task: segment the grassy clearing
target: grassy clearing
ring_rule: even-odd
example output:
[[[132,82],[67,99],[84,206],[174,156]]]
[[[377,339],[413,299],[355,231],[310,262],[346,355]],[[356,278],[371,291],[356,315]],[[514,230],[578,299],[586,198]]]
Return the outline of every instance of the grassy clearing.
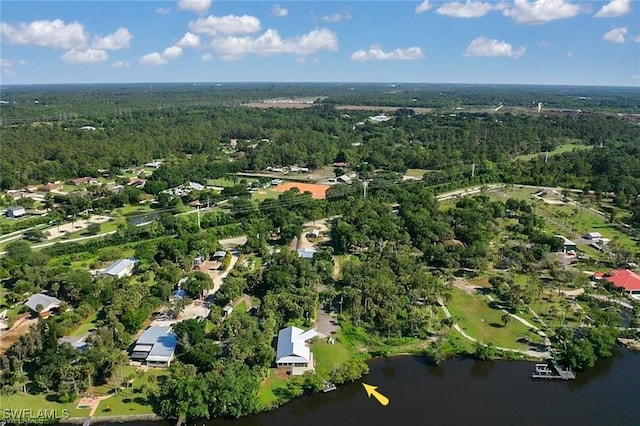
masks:
[[[591,146],[575,143],[566,143],[558,146],[553,150],[548,153],[549,156],[559,155],[564,153],[576,151],[581,150],[589,150],[593,148],[593,146]],[[522,155],[516,157],[516,160],[526,161],[530,161],[537,158],[542,155],[547,154],[544,152]]]
[[[97,313],[90,316],[79,325],[69,336],[75,337],[79,337],[83,336],[96,327]]]
[[[523,350],[527,350],[527,346],[517,341],[520,336],[528,335],[531,339],[537,338],[524,325],[513,319],[504,326],[501,318],[503,314],[502,310],[490,308],[487,298],[474,294],[469,294],[461,290],[453,288],[452,293],[452,298],[450,302],[447,306],[455,320],[466,333],[484,343],[492,343],[498,346]]]
[[[287,380],[276,375],[276,369],[270,369],[267,377],[261,385],[261,388],[258,394],[258,402],[260,407],[269,408],[273,407],[277,405],[278,399],[274,392],[277,389],[286,387]]]
[[[406,175],[412,177],[422,178],[424,174],[428,172],[427,170],[423,169],[408,169],[405,174]]]
[[[235,184],[233,180],[226,178],[222,177],[224,178],[212,179],[207,179],[206,184],[210,186],[214,186],[226,188],[227,187],[233,187]],[[239,178],[238,181],[239,183]]]
[[[166,375],[166,371],[162,369],[150,369],[135,380],[132,387],[124,389],[105,400],[101,401],[95,413],[95,416],[116,416],[142,414],[152,414],[153,410],[148,399],[148,393],[157,387],[158,377]]]
[[[34,414],[39,410],[55,410],[55,416],[61,418],[64,411],[67,409],[70,417],[87,417],[89,413],[89,409],[76,409],[77,401],[69,403],[60,403],[55,401],[55,395],[51,394],[40,394],[34,395],[22,392],[18,392],[10,396],[0,395],[0,408],[10,410],[31,410]],[[0,413],[0,419],[7,415],[5,412]],[[26,424],[27,419],[24,419]]]
[[[117,214],[123,216],[128,216],[136,214],[149,213],[154,211],[149,204],[138,204],[134,205],[127,205],[123,207],[113,210],[111,214]]]
[[[318,371],[329,372],[348,360],[349,360],[351,353],[341,341],[340,336],[335,339],[335,344],[328,344],[325,339],[314,342],[311,347],[316,363],[316,367]]]
[[[251,199],[258,202],[262,201],[266,199],[277,199],[281,192],[279,192],[269,188],[261,190],[257,191],[256,191],[251,194]]]

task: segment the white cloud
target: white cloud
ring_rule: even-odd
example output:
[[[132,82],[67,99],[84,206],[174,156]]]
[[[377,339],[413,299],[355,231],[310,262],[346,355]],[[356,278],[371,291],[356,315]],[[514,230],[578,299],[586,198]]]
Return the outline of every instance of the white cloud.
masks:
[[[215,36],[219,34],[249,34],[260,30],[261,26],[259,19],[253,16],[245,15],[241,16],[229,15],[220,17],[211,15],[206,18],[200,18],[195,21],[189,23],[190,29],[196,33],[203,33]]]
[[[130,67],[130,63],[127,61],[121,60],[113,63],[111,65],[112,68],[128,68]]]
[[[495,39],[491,39],[481,36],[473,40],[467,47],[462,56],[469,57],[473,56],[482,57],[503,57],[518,58],[524,55],[526,48],[523,46],[515,50],[512,45],[504,41],[500,41]]]
[[[27,45],[32,45],[57,49],[83,48],[87,43],[85,32],[82,24],[75,22],[67,24],[60,19],[51,21],[45,20],[33,21],[29,23],[21,23],[17,26],[13,26],[5,23],[0,23],[0,34],[5,41],[12,44]]]
[[[156,9],[155,8],[155,12],[159,14],[164,15],[169,14],[171,11],[171,9],[167,8],[160,7]]]
[[[584,6],[576,3],[572,3],[565,0],[514,0],[513,6],[500,6],[503,10],[503,15],[510,17],[518,23],[529,24],[539,24],[561,19],[570,18],[588,10],[588,5]]]
[[[494,10],[495,7],[491,3],[478,1],[472,1],[468,0],[466,3],[455,1],[444,4],[437,9],[435,13],[460,18],[471,18],[484,16],[490,11]]]
[[[14,67],[18,65],[22,66],[26,65],[26,61],[22,60],[15,60],[0,58],[0,68],[10,68]]]
[[[183,50],[181,47],[177,46],[172,46],[165,49],[162,54],[162,57],[167,60],[171,60],[179,58],[183,54]]]
[[[337,12],[330,15],[324,16],[321,19],[326,22],[330,22],[332,23],[339,22],[345,20],[349,20],[352,18],[351,14],[347,11],[343,11],[345,12]]]
[[[200,43],[200,37],[190,32],[188,32],[177,42],[176,46],[187,48],[195,48],[199,47]]]
[[[130,42],[133,37],[127,28],[121,27],[115,32],[104,37],[100,37],[96,36],[92,44],[92,47],[103,50],[117,50],[130,47]]]
[[[595,17],[601,18],[605,18],[616,17],[626,14],[631,10],[630,4],[630,0],[612,0],[611,2],[605,5],[596,13]]]
[[[634,36],[632,40],[635,42],[640,43],[640,34],[636,35],[635,38]]]
[[[303,56],[315,53],[321,50],[325,50],[334,51],[338,50],[338,41],[335,33],[327,29],[322,28],[313,30],[308,33],[298,37],[287,39],[282,39],[277,31],[273,29],[269,29],[263,34],[255,38],[249,36],[239,37],[232,36],[220,37],[214,39],[211,46],[223,59],[231,60],[240,58],[250,53],[260,56],[268,56],[285,53],[295,54]]]
[[[206,12],[209,8],[213,0],[178,0],[178,6],[180,10],[189,10],[198,13],[202,13]]]
[[[90,48],[84,49],[80,49],[72,48],[66,52],[61,56],[64,61],[69,63],[74,64],[97,63],[102,62],[108,59],[108,55],[105,50]]]
[[[144,55],[139,58],[138,62],[143,65],[163,65],[168,63],[168,61],[164,58],[163,58],[161,54],[157,52],[154,52]]]
[[[201,56],[202,61],[208,62],[213,60],[213,58],[212,54],[208,53],[206,53]]]
[[[573,52],[568,52],[567,55],[568,58],[573,58],[574,55]]]
[[[281,17],[285,17],[289,14],[287,9],[282,7],[278,4],[275,4],[272,9],[270,14],[272,15],[270,16]]]
[[[549,47],[549,43],[545,40],[541,41],[538,45],[538,47],[542,48],[546,48]]]
[[[625,42],[625,36],[627,32],[627,27],[618,27],[620,28],[615,28],[604,34],[603,40],[613,43],[618,43],[620,44]]]
[[[313,64],[318,63],[320,62],[319,58],[308,58],[304,56],[300,56],[296,58],[296,62],[301,63],[311,63]]]
[[[424,53],[420,47],[410,47],[406,49],[399,48],[385,53],[379,45],[373,45],[367,50],[358,50],[351,55],[351,60],[353,61],[362,62],[372,60],[412,60],[424,58]]]
[[[634,75],[632,75],[632,79],[640,79],[640,75],[638,74]]]
[[[429,0],[424,0],[423,2],[418,5],[415,9],[415,12],[418,14],[423,13],[427,11],[432,8],[432,5],[431,5]]]

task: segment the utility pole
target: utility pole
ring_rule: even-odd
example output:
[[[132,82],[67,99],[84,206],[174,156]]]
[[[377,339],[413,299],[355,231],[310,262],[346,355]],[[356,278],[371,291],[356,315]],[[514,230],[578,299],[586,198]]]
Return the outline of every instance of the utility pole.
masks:
[[[545,155],[544,163],[547,163],[548,158],[549,154],[548,150],[547,152],[546,150]]]
[[[197,220],[198,228],[201,229],[200,212],[200,206],[198,206],[197,209]]]
[[[367,193],[368,181],[369,180],[365,179],[363,185],[363,196],[365,200],[367,197]]]
[[[207,198],[207,211],[210,207],[209,195]]]
[[[471,175],[471,179],[473,179],[475,175],[475,163],[472,163]]]

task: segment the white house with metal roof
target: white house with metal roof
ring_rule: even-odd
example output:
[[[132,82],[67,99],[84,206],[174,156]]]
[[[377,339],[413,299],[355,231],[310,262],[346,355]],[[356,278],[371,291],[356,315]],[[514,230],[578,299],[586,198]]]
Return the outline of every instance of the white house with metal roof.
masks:
[[[315,371],[313,355],[306,342],[318,335],[316,331],[312,329],[305,331],[294,326],[291,326],[279,331],[277,344],[276,357],[276,366],[279,368],[291,368],[291,375],[300,375],[307,371]]]
[[[171,327],[161,327],[153,326],[146,329],[141,336],[137,339],[132,352],[129,357],[131,360],[143,362],[148,366],[164,367],[168,367],[173,360],[176,347],[177,347],[177,336],[171,331]]]
[[[24,304],[33,312],[38,314],[42,316],[47,316],[52,309],[59,308],[61,304],[60,300],[54,297],[41,293],[32,295]],[[41,308],[38,312],[38,306],[41,306]]]
[[[130,258],[128,259],[122,259],[117,261],[113,263],[108,267],[102,271],[100,275],[108,275],[120,278],[132,275],[133,269],[138,260]]]

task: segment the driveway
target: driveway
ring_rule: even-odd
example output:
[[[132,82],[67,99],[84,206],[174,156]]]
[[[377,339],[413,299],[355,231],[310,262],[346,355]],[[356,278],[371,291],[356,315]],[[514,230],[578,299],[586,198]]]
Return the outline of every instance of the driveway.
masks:
[[[321,338],[332,336],[338,332],[340,328],[338,324],[337,319],[323,309],[321,307],[317,312],[317,319],[314,325],[314,328],[318,333]]]

